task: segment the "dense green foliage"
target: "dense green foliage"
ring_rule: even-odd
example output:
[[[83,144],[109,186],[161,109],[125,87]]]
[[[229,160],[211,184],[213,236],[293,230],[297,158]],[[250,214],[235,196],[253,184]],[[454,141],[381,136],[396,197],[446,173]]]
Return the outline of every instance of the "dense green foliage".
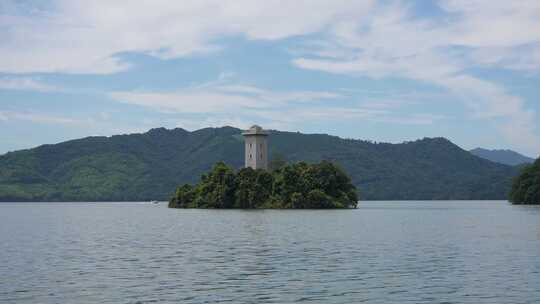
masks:
[[[358,199],[357,190],[345,173],[335,165],[327,161],[323,161],[317,164],[309,164],[302,162],[291,165],[283,165],[273,171],[255,170],[248,168],[241,169],[237,172],[231,167],[222,162],[217,163],[210,173],[202,175],[200,183],[194,186],[188,184],[178,187],[175,194],[169,202],[169,207],[174,208],[287,208],[302,209],[325,208],[345,208],[356,207]]]
[[[190,132],[180,129],[153,129],[146,133],[103,137],[91,137],[9,153],[0,156],[0,201],[114,201],[137,200],[165,200],[174,194],[170,191],[180,184],[197,182],[202,173],[209,171],[214,164],[222,160],[234,168],[241,168],[244,163],[243,139],[238,128],[225,127],[221,128],[208,128]],[[349,174],[354,185],[362,190],[362,199],[370,200],[445,199],[505,199],[510,190],[511,180],[520,169],[491,162],[474,156],[443,138],[424,139],[400,144],[376,143],[366,141],[345,139],[327,135],[272,131],[269,139],[271,165],[277,167],[284,165],[283,158],[292,163],[302,161],[309,163],[328,160],[340,165]]]
[[[509,200],[513,203],[518,204],[540,204],[540,157],[531,165],[524,167],[520,175],[515,178],[513,182],[511,191],[509,196]]]
[[[275,152],[273,153],[268,165],[269,169],[273,171],[279,169],[287,164],[287,162],[285,156],[278,152]]]

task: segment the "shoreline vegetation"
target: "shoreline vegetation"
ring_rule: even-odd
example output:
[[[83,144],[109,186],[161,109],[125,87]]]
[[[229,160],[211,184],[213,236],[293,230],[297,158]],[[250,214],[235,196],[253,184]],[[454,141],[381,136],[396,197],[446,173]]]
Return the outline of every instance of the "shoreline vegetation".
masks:
[[[292,164],[285,164],[274,170],[243,168],[235,172],[231,167],[222,162],[218,162],[209,173],[203,174],[199,183],[195,185],[185,184],[177,188],[175,195],[169,201],[169,208],[198,208],[221,209],[321,209],[356,208],[358,200],[358,191],[347,174],[336,165],[328,161],[321,161],[320,163],[310,164],[303,162]]]
[[[533,164],[525,166],[517,177],[514,178],[511,190],[509,196],[509,201],[514,204],[523,204],[536,205],[540,204],[540,158],[538,158]]]

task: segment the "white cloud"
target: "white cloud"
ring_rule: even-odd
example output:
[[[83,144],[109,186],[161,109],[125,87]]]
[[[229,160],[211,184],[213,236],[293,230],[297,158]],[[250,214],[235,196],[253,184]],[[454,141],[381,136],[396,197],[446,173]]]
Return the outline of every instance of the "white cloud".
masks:
[[[540,3],[536,0],[527,0],[513,1],[499,0],[481,1],[459,0],[446,0],[440,2],[442,7],[450,13],[457,15],[457,21],[449,25],[452,36],[452,43],[473,47],[512,47],[526,44],[531,42],[540,40],[539,20],[540,12]]]
[[[9,1],[11,9],[6,9],[0,15],[0,35],[3,41],[0,45],[0,71],[15,73],[46,72],[85,73],[112,73],[124,70],[130,66],[114,55],[124,52],[142,52],[163,58],[185,56],[200,52],[211,52],[221,48],[213,42],[216,38],[239,35],[252,39],[275,40],[319,31],[337,20],[361,16],[367,13],[373,1],[336,0],[286,1],[271,0],[259,1],[243,0],[231,1],[203,0],[178,2],[166,0],[144,1],[113,1],[103,0],[85,1],[55,0],[49,8],[39,10]]]
[[[384,7],[367,18],[335,25],[328,41],[320,50],[316,49],[294,59],[292,63],[303,69],[318,70],[332,73],[367,76],[373,78],[397,77],[415,80],[440,86],[456,97],[474,112],[472,117],[495,120],[504,136],[511,143],[531,151],[540,151],[540,138],[537,133],[537,120],[522,98],[510,95],[503,87],[468,74],[467,68],[478,66],[538,71],[540,66],[540,1],[492,1],[488,3],[479,1],[441,1],[442,7],[452,14],[448,18],[435,20],[414,18],[405,7],[395,4]],[[324,53],[332,54],[324,57]]]
[[[119,102],[143,106],[163,113],[189,115],[205,115],[204,119],[182,118],[177,126],[191,130],[207,126],[231,125],[239,127],[251,125],[256,122],[263,123],[266,127],[287,130],[294,129],[307,122],[329,122],[338,120],[359,120],[400,124],[430,124],[444,117],[420,113],[406,114],[396,111],[401,107],[414,104],[416,102],[403,99],[399,100],[373,99],[362,102],[350,102],[351,96],[344,92],[310,91],[272,91],[257,87],[241,84],[230,84],[217,81],[169,92],[143,92],[139,91],[113,92],[109,94],[110,98]],[[336,102],[330,106],[328,102]]]
[[[41,82],[40,80],[28,77],[2,77],[0,80],[0,90],[11,90],[32,91],[47,92],[51,92],[62,91],[59,87],[54,86]]]
[[[94,122],[90,119],[83,120],[66,117],[34,112],[22,112],[4,111],[0,111],[0,120],[5,122],[10,121],[26,121],[34,123],[43,124],[49,124],[72,125],[80,125],[91,124]]]
[[[156,109],[162,112],[177,113],[199,113],[212,112],[212,113],[229,111],[234,108],[246,108],[261,107],[261,103],[247,96],[220,94],[213,92],[205,92],[201,91],[191,92],[183,92],[178,92],[167,93],[161,92],[157,93],[151,92],[114,92],[110,94],[110,97],[115,100],[126,103],[144,106]]]
[[[436,115],[424,113],[401,113],[388,109],[373,109],[368,107],[364,107],[360,105],[356,105],[349,107],[318,107],[292,111],[288,111],[286,116],[283,112],[275,111],[254,111],[257,116],[263,117],[271,122],[276,122],[288,129],[306,122],[335,122],[337,118],[342,122],[347,120],[357,121],[359,120],[371,122],[380,122],[401,125],[430,125],[435,122],[447,118],[441,115]]]
[[[87,117],[83,118],[72,116],[59,115],[28,110],[28,111],[0,111],[0,123],[18,123],[22,122],[26,124],[30,123],[40,125],[54,126],[59,128],[68,129],[72,132],[81,134],[77,137],[86,136],[106,136],[115,134],[138,133],[145,132],[153,126],[144,120],[135,125],[119,123],[112,120],[109,113],[105,112],[99,113],[92,117]]]
[[[0,72],[17,73],[46,72],[81,73],[114,73],[131,67],[118,55],[124,52],[141,52],[162,58],[171,58],[218,51],[221,47],[217,41],[224,37],[240,36],[248,39],[273,40],[317,33],[317,37],[291,52],[296,58],[291,62],[297,67],[343,74],[368,76],[373,78],[398,77],[438,85],[457,97],[472,110],[472,117],[497,121],[505,138],[519,146],[540,151],[536,114],[528,108],[523,99],[511,95],[501,86],[468,74],[467,67],[490,67],[538,72],[540,68],[540,0],[507,1],[441,0],[437,2],[447,15],[435,17],[411,15],[406,1],[339,0],[283,1],[272,0],[260,1],[245,0],[229,1],[209,0],[187,1],[110,1],[104,0],[86,1],[54,0],[51,5],[37,9],[14,1],[3,0],[0,8]],[[248,86],[207,84],[207,88],[195,88],[173,92],[114,92],[111,97],[124,102],[157,108],[162,111],[187,113],[222,112],[237,108],[261,111],[284,104],[339,99],[333,92],[274,92]],[[38,83],[8,83],[3,86],[47,90]],[[355,115],[365,115],[365,109],[361,108]],[[225,73],[220,80],[227,79],[231,74]]]
[[[251,86],[223,84],[219,81],[216,82],[183,89],[173,92],[149,92],[129,91],[113,92],[109,94],[110,98],[120,102],[149,107],[162,112],[173,113],[210,113],[247,112],[259,109],[277,108],[289,105],[295,103],[316,102],[322,100],[334,99],[342,97],[340,94],[331,92],[321,91],[307,91],[275,92]]]

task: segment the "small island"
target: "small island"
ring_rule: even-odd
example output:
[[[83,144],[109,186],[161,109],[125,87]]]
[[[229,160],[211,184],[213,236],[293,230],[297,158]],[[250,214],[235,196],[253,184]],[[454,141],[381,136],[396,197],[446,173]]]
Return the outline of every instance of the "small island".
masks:
[[[515,178],[513,182],[512,188],[509,197],[509,201],[515,204],[540,204],[540,157],[532,165],[528,165],[524,167],[520,175]]]
[[[229,166],[222,162],[217,163],[209,173],[202,175],[200,183],[196,185],[185,184],[177,188],[175,195],[171,198],[169,204],[169,208],[213,208],[230,209],[234,208],[255,209],[319,209],[342,208],[356,208],[358,199],[357,190],[346,173],[330,161],[321,161],[320,163],[310,164],[303,162],[287,165],[271,171],[263,169],[243,168],[236,172]]]
[[[245,151],[245,167],[237,171],[223,162],[217,163],[209,173],[202,175],[201,180],[197,185],[185,184],[177,188],[176,192],[169,202],[169,208],[212,208],[229,209],[233,208],[252,209],[309,209],[356,208],[358,199],[357,189],[352,183],[348,175],[339,167],[328,161],[311,164],[304,162],[293,164],[287,164],[285,160],[275,156],[271,165],[268,164],[268,137],[270,132],[257,125],[253,125],[250,129],[243,132]]]

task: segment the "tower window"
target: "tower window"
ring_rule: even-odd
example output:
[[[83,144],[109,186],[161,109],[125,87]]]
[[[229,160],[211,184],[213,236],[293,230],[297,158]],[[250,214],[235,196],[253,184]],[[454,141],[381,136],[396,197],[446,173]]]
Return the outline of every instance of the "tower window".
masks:
[[[250,153],[249,158],[252,159],[252,154],[251,155]]]

